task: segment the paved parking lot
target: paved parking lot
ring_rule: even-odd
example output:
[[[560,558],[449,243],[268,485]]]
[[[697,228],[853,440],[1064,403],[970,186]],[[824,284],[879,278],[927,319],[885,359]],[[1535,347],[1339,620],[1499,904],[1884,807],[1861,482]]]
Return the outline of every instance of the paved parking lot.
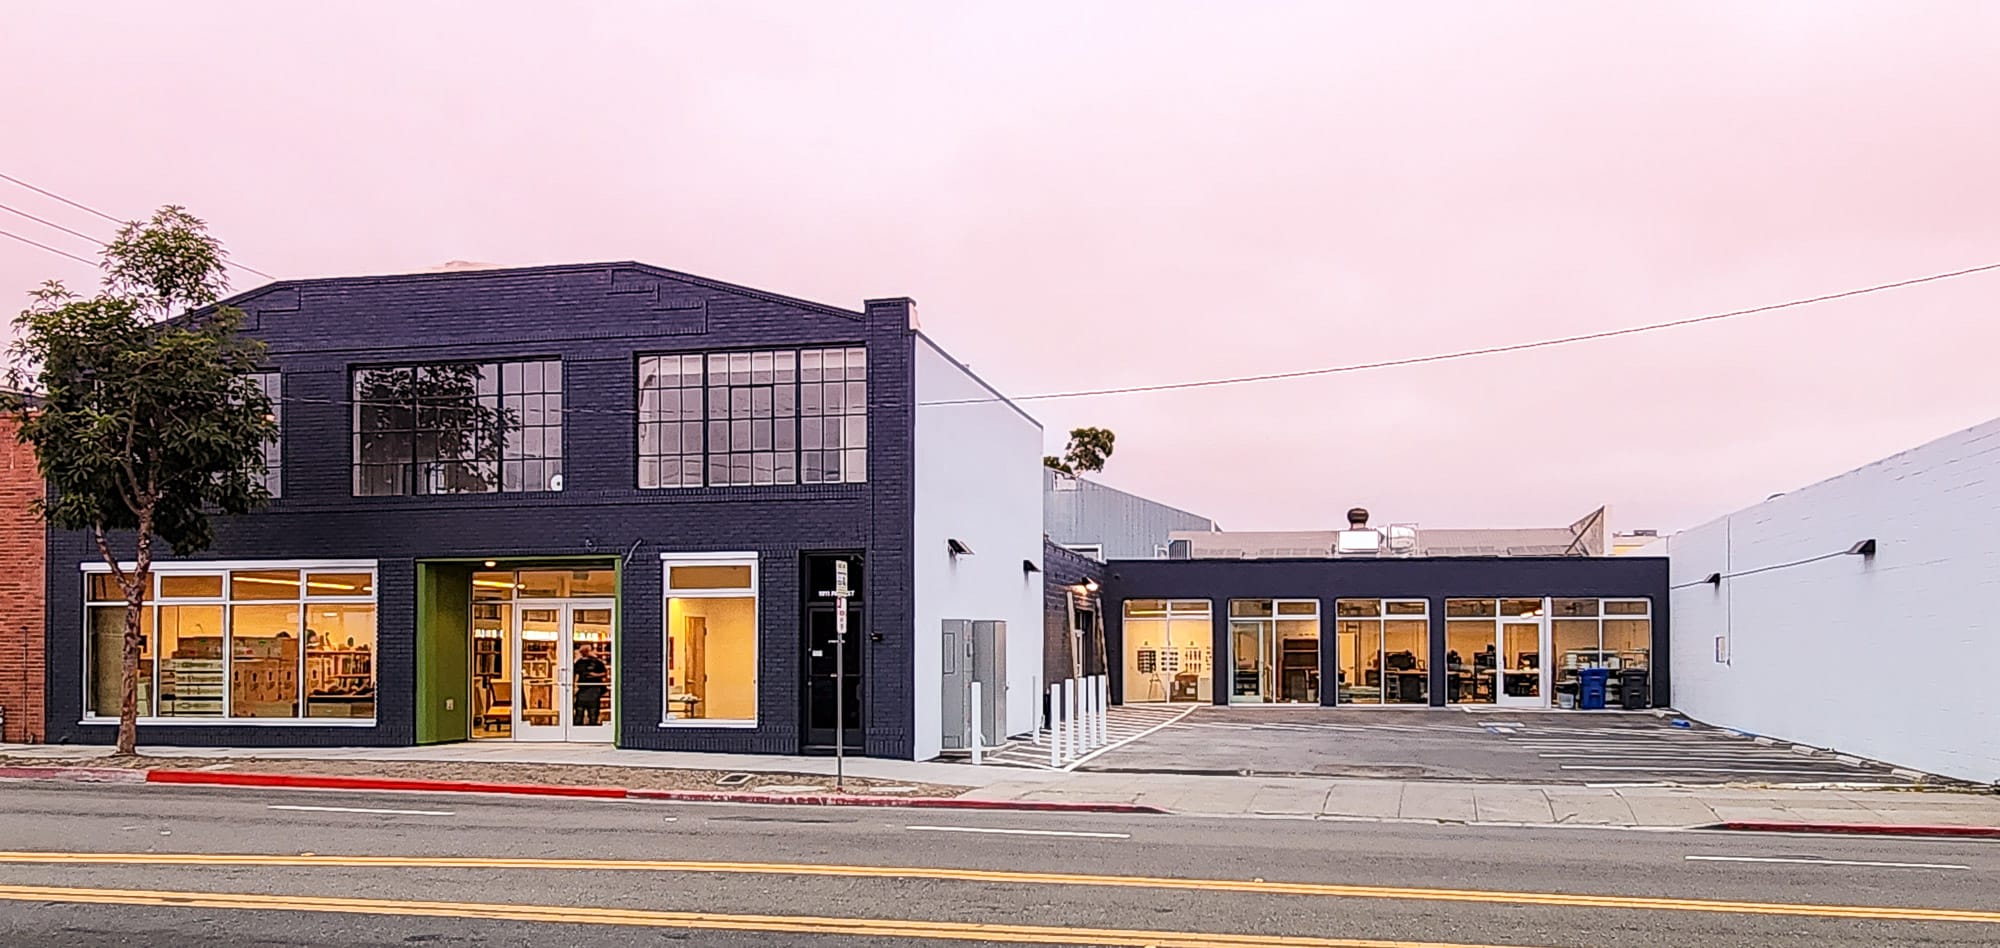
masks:
[[[1910,784],[1912,779],[1878,764],[1824,752],[1809,755],[1697,724],[1683,728],[1650,713],[1478,712],[1439,709],[1203,708],[1174,724],[1086,763],[1081,770],[1103,772],[1503,781],[1544,784]]]

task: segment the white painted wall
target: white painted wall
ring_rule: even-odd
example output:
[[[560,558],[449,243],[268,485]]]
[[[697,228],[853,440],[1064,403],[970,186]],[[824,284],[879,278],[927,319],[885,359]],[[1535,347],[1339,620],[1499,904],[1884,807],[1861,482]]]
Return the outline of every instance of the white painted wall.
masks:
[[[963,405],[926,405],[956,399],[995,399],[997,394],[920,334],[916,343],[915,522],[915,755],[919,760],[938,756],[942,744],[942,620],[1004,620],[1007,624],[1006,665],[1008,680],[1007,733],[1023,733],[1032,728],[1036,703],[1031,681],[1040,677],[1043,661],[1042,573],[1025,573],[1023,561],[1042,567],[1042,426],[1010,403],[998,400]],[[947,554],[947,539],[963,540],[975,553],[955,558]]]
[[[2000,781],[2000,418],[1670,537],[1645,552],[1671,556],[1672,693],[1679,709],[1699,720],[1969,780]],[[1843,551],[1867,537],[1878,540],[1875,558],[1841,555],[1810,563],[1745,575],[1749,571]],[[1716,638],[1726,639],[1728,662],[1717,661]],[[1702,581],[1713,572],[1726,576],[1717,587]]]

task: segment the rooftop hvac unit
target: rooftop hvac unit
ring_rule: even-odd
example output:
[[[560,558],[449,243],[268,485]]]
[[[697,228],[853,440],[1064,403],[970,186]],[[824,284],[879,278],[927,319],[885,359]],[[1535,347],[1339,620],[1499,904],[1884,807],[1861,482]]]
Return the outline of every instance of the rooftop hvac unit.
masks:
[[[1373,556],[1379,554],[1383,539],[1381,532],[1371,529],[1350,529],[1339,532],[1336,539],[1335,554],[1341,556]]]
[[[1401,557],[1415,556],[1418,551],[1418,537],[1416,524],[1393,524],[1388,527],[1386,534],[1386,547],[1389,554]]]
[[[1170,539],[1167,549],[1166,559],[1186,560],[1192,558],[1192,547],[1191,540],[1185,539]]]

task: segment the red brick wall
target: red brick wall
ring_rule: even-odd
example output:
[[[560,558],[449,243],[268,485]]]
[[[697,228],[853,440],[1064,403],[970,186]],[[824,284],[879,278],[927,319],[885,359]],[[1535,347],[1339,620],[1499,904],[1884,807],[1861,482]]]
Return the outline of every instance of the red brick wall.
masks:
[[[15,441],[16,424],[11,420],[0,416],[0,706],[5,712],[3,739],[9,742],[38,742],[42,740],[44,718],[45,530],[31,508],[31,503],[42,495],[44,485],[36,470],[32,449]]]

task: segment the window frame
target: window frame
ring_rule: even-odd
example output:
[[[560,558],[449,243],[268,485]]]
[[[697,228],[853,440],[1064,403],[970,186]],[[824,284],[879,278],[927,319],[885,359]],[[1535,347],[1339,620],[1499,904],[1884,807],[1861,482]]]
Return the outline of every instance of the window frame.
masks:
[[[234,560],[226,561],[178,561],[152,564],[146,609],[153,614],[153,673],[150,680],[153,714],[138,717],[139,726],[216,726],[373,728],[380,722],[382,693],[380,572],[377,560]],[[376,611],[376,636],[372,654],[375,695],[374,713],[366,718],[310,717],[306,663],[308,649],[303,637],[304,610],[314,605],[370,605]],[[298,714],[290,718],[233,715],[234,608],[241,605],[289,605],[299,607],[301,624]],[[161,606],[217,606],[222,614],[223,666],[222,714],[212,716],[166,716],[158,713],[160,675],[163,661],[158,652],[160,630],[157,611]],[[83,593],[79,607],[82,620],[80,643],[82,657],[80,725],[118,725],[118,716],[92,712],[93,683],[91,610],[126,605],[125,601],[93,598],[89,590],[93,577],[111,574],[111,567],[101,562],[85,562],[78,564]],[[300,577],[300,592],[290,600],[237,599],[232,594],[230,573],[261,570],[296,571]],[[308,595],[305,584],[308,573],[368,573],[371,591],[365,596]],[[222,580],[221,596],[161,598],[163,576],[219,576]],[[136,569],[136,562],[120,562],[120,570]]]
[[[758,728],[763,705],[761,698],[761,571],[760,554],[748,551],[705,553],[661,553],[662,571],[662,657],[659,682],[662,686],[658,728],[666,729],[699,728],[749,729]],[[753,715],[750,719],[685,718],[672,716],[669,703],[672,644],[671,601],[677,599],[749,599],[751,603],[751,656]],[[748,586],[740,587],[676,589],[672,584],[672,569],[677,566],[748,566],[750,573]]]
[[[265,469],[259,480],[273,499],[283,497],[283,454],[284,421],[283,398],[284,373],[277,368],[252,371],[248,376],[266,397],[271,407],[270,417],[276,428],[272,437],[262,442],[260,446]]]
[[[868,483],[869,439],[869,345],[860,343],[775,345],[749,348],[634,352],[632,361],[634,489],[667,491],[712,488],[788,488]],[[841,379],[807,378],[809,360],[819,374],[829,352],[841,355]],[[826,457],[840,457],[838,479],[807,479],[808,454],[823,473]],[[650,395],[657,399],[674,392],[677,416],[672,422],[660,416],[664,407],[646,408]],[[660,446],[666,425],[680,427],[679,448],[670,454]],[[659,361],[681,359],[682,369],[671,386],[665,384]],[[659,468],[671,460],[681,468],[677,483],[665,483]],[[844,393],[838,407],[829,410],[823,397],[831,384]],[[698,382],[690,385],[686,367],[690,360],[701,368]],[[689,430],[699,435],[699,445],[690,452],[686,441]],[[771,437],[765,444],[758,426],[772,424]],[[690,459],[700,476],[691,484],[688,475]],[[760,407],[757,395],[770,391],[770,404]],[[808,446],[808,421],[819,432]],[[734,394],[743,391],[745,407],[734,405]],[[687,394],[696,393],[700,404],[690,409]],[[648,385],[647,363],[654,363],[653,384]],[[768,455],[773,465],[768,472],[758,466]],[[848,377],[858,356],[860,377]],[[747,446],[739,449],[734,443],[740,430]],[[859,392],[859,404],[844,395]],[[776,447],[782,439],[790,442],[788,449]],[[807,397],[807,386],[815,386],[813,397]],[[654,443],[650,454],[647,447],[650,434]],[[779,398],[789,388],[790,399]],[[739,469],[747,479],[738,482]]]
[[[495,494],[560,494],[565,486],[568,425],[566,408],[568,373],[560,356],[551,354],[485,359],[447,359],[386,363],[353,363],[346,365],[350,444],[349,495],[354,498],[476,496]],[[364,373],[397,372],[417,373],[442,367],[472,367],[480,377],[491,369],[492,393],[481,391],[483,380],[475,381],[472,402],[476,405],[490,404],[503,418],[515,402],[525,405],[506,429],[507,437],[490,460],[493,480],[491,491],[418,490],[429,482],[421,465],[453,463],[484,466],[488,459],[420,460],[417,455],[427,429],[433,433],[444,428],[424,429],[419,423],[427,411],[436,412],[439,402],[419,397],[413,390],[410,401],[392,406],[409,411],[409,429],[378,429],[376,434],[390,433],[407,437],[407,450],[394,462],[364,462],[364,402],[356,386]],[[398,490],[386,493],[362,491],[363,471],[381,467],[398,468]],[[526,487],[526,468],[529,463],[542,465],[542,475],[535,488]],[[544,443],[539,453],[530,456],[524,441],[532,430]],[[536,365],[539,381],[531,392],[524,380],[524,368]],[[534,398],[541,420],[530,424],[524,400]],[[509,469],[516,464],[521,468],[521,486],[509,488]],[[516,388],[508,387],[508,368],[515,368]],[[554,381],[550,382],[545,367],[553,367]],[[555,433],[552,446],[548,434]]]

